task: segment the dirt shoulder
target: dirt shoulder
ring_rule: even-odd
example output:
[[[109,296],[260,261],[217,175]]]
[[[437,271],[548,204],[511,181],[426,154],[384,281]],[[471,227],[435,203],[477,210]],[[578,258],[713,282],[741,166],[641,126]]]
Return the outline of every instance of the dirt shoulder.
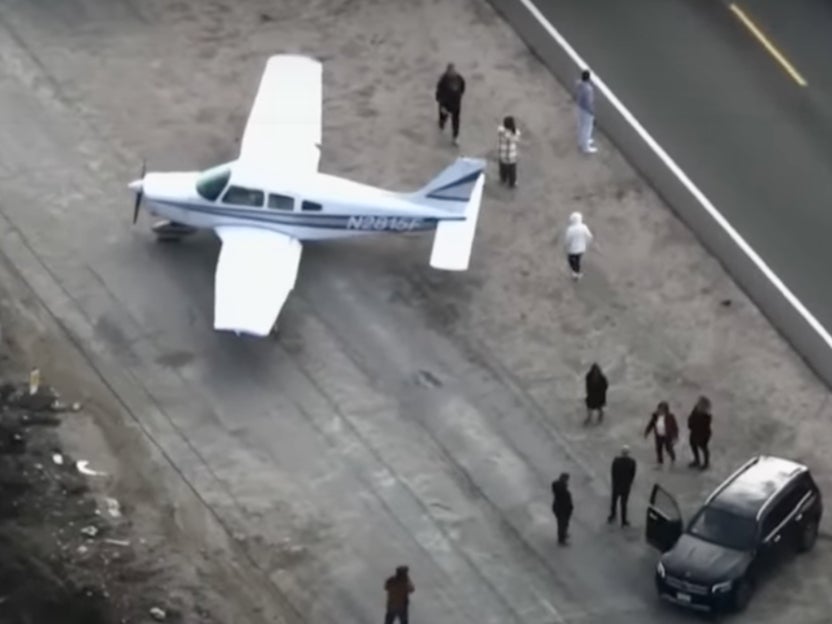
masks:
[[[173,504],[170,489],[180,481],[166,474],[172,470],[98,376],[2,255],[0,255],[0,326],[2,330],[0,369],[0,478],[0,620],[4,622],[61,622],[65,624],[108,624],[118,622],[281,622],[285,619],[257,597],[258,582],[238,567],[234,544],[224,543],[222,530],[192,493],[178,490]],[[27,374],[33,365],[49,371],[36,396],[28,397]],[[185,527],[201,526],[211,542],[193,539]],[[52,391],[60,403],[80,402],[80,411],[53,404]]]

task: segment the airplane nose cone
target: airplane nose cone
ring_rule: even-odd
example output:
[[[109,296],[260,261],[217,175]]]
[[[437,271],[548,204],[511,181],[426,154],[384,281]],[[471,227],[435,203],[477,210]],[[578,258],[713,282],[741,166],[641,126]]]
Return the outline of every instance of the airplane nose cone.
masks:
[[[143,181],[142,179],[138,179],[131,182],[128,186],[129,189],[135,192],[138,192],[142,191],[143,187]]]

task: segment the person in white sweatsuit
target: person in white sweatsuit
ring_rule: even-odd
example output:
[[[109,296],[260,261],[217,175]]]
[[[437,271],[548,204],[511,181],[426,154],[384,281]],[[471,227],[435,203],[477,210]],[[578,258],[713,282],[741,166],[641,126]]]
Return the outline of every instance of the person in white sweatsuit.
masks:
[[[581,277],[581,260],[583,255],[587,250],[593,239],[591,231],[583,221],[581,212],[574,212],[570,215],[569,224],[565,233],[565,247],[567,255],[568,263],[572,273],[572,278],[576,280]]]

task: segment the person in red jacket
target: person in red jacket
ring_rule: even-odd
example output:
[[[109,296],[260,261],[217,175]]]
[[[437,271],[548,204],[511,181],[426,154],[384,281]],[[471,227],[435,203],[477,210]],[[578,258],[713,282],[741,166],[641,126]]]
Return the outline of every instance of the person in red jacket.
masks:
[[[657,409],[653,413],[644,434],[645,438],[652,432],[653,432],[658,465],[663,465],[663,452],[666,450],[671,460],[671,463],[675,463],[675,452],[673,447],[678,437],[678,426],[675,416],[670,412],[668,403],[663,401],[658,404]]]
[[[389,577],[386,581],[384,587],[387,594],[387,600],[385,620],[385,624],[392,624],[398,619],[399,624],[408,624],[408,616],[409,600],[410,594],[414,592],[414,586],[409,577],[409,570],[407,566],[400,566],[396,568],[394,576]]]

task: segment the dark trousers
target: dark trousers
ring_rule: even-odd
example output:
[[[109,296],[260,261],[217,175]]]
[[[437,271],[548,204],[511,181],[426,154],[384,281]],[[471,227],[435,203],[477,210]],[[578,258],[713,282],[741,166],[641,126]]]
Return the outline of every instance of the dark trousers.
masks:
[[[453,138],[457,138],[459,134],[460,120],[460,107],[450,107],[439,104],[439,128],[443,130],[449,116],[451,117]]]
[[[406,606],[402,609],[398,610],[388,610],[386,613],[384,623],[387,624],[393,624],[397,619],[400,624],[408,624],[408,610]]]
[[[568,257],[567,257],[570,269],[575,273],[581,273],[581,262],[582,254],[568,254]]]
[[[613,521],[616,517],[617,507],[620,501],[621,518],[622,524],[627,523],[627,506],[629,494],[630,493],[629,489],[618,489],[614,488],[612,492],[611,507],[609,519]]]
[[[571,514],[571,513],[560,513],[556,514],[558,543],[561,544],[565,544],[568,537],[568,530]]]
[[[672,440],[667,436],[654,435],[657,460],[659,464],[663,464],[663,451],[666,450],[672,462],[675,462],[675,453]]]
[[[701,450],[704,461],[701,464],[704,468],[709,466],[709,450],[708,446],[709,442],[709,438],[697,438],[691,437],[690,441],[690,445],[694,458],[694,465],[700,465],[700,452]]]
[[[507,184],[513,188],[516,184],[516,175],[517,167],[516,163],[507,163],[499,162],[499,176],[501,184]]]

